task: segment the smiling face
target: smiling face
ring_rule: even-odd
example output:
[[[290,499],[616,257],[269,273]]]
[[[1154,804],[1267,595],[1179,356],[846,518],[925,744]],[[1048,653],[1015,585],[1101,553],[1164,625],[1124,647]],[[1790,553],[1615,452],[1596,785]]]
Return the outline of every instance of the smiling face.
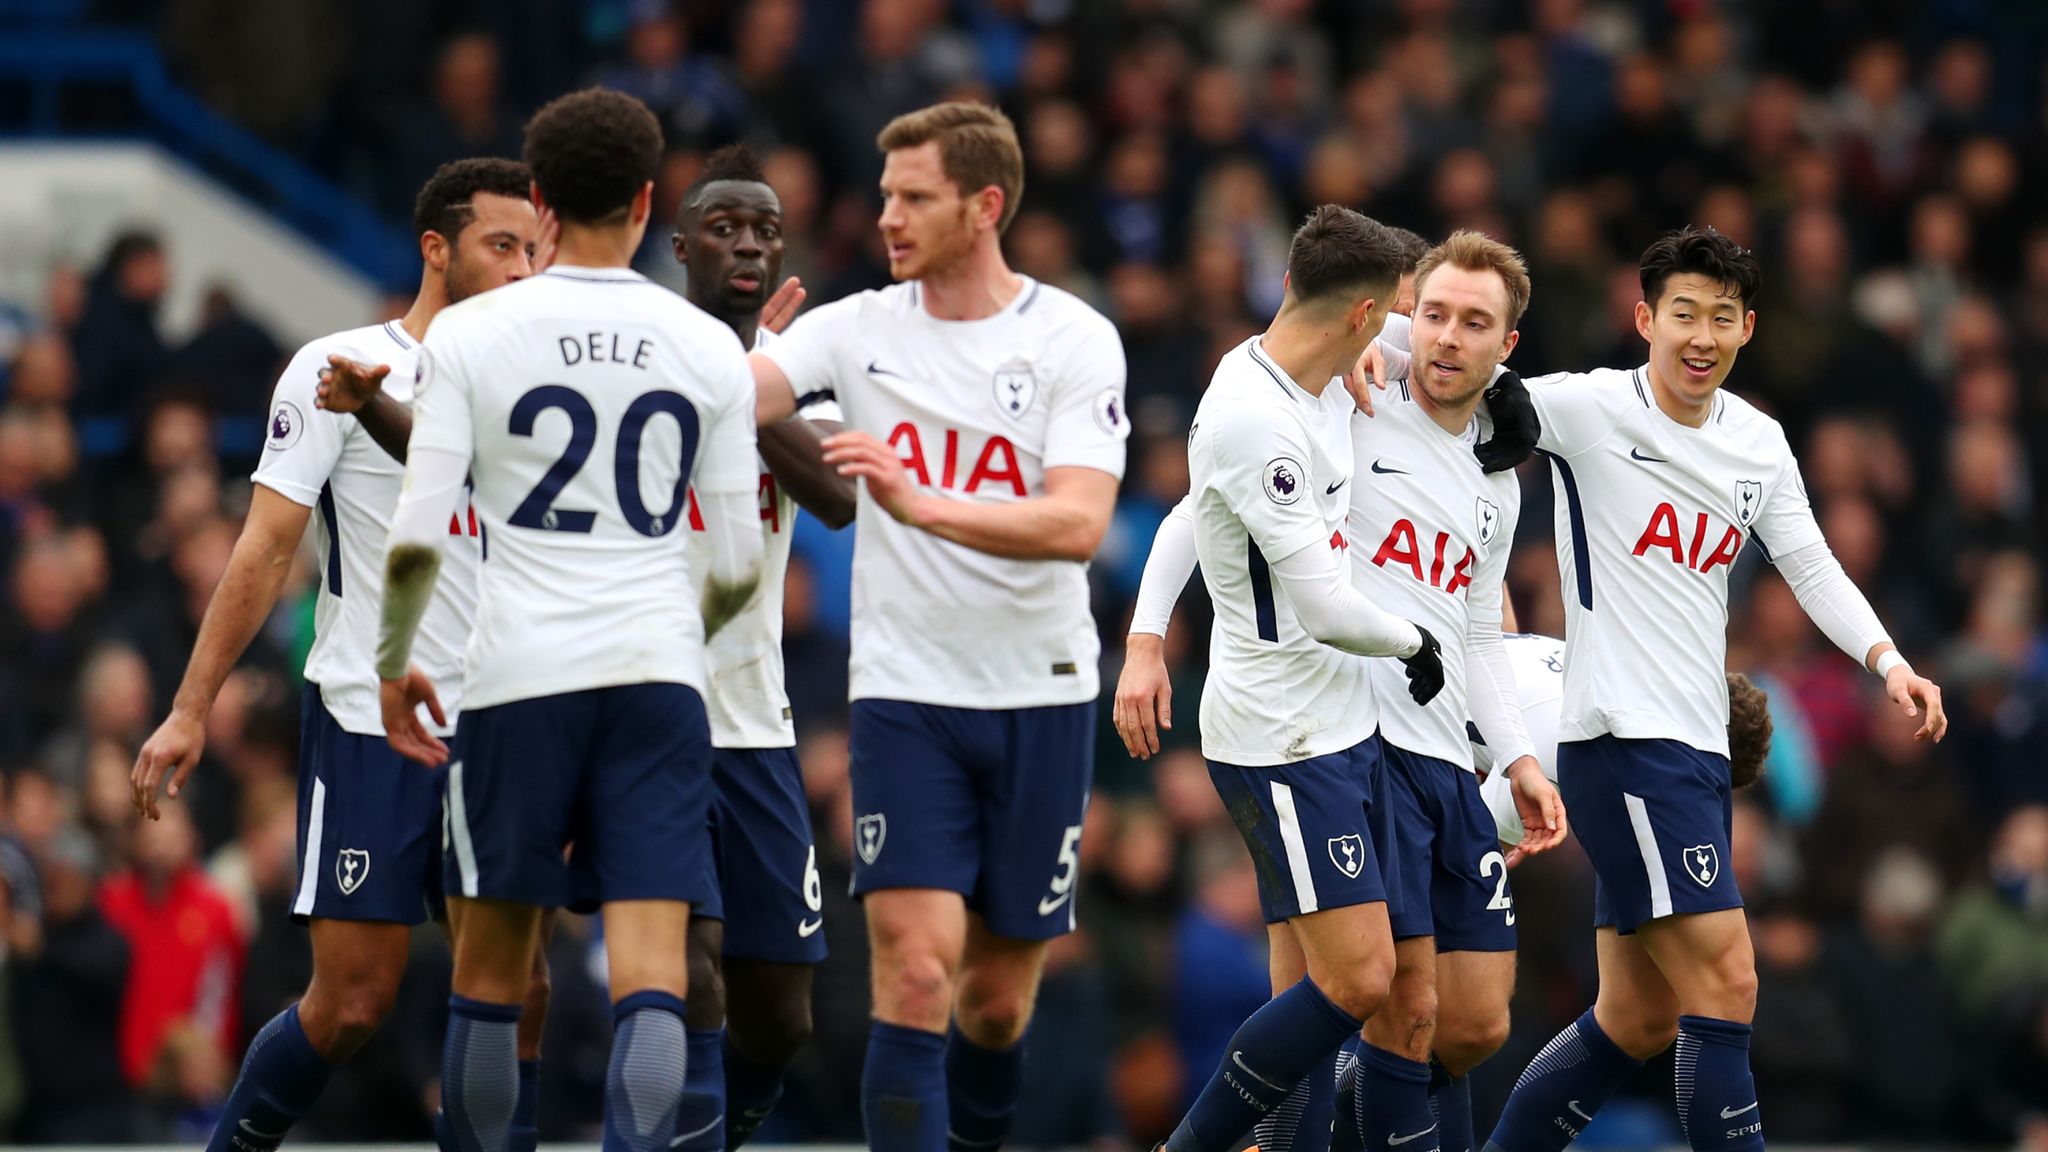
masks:
[[[460,229],[447,251],[444,282],[450,304],[532,275],[532,261],[539,239],[539,219],[531,200],[481,192],[471,198],[469,221]]]
[[[965,193],[944,171],[939,142],[929,141],[918,146],[888,151],[880,187],[884,206],[878,224],[886,244],[891,276],[898,281],[915,280],[942,273],[967,258],[982,231],[995,231],[1002,215],[1002,193],[992,185]]]
[[[685,214],[683,229],[672,238],[676,259],[690,268],[686,296],[693,303],[722,319],[759,313],[779,278],[784,252],[781,203],[768,185],[750,180],[724,180],[705,185]]]
[[[1753,335],[1756,313],[1746,310],[1730,286],[1698,273],[1671,274],[1654,302],[1639,302],[1636,307],[1637,330],[1650,346],[1651,382],[1688,409],[1703,408],[1730,374],[1738,351]]]
[[[1468,269],[1446,264],[1435,268],[1418,286],[1410,343],[1413,349],[1412,381],[1436,407],[1454,410],[1475,403],[1490,381],[1494,367],[1506,359],[1520,336],[1508,321],[1510,307],[1508,289],[1500,274],[1489,269]]]

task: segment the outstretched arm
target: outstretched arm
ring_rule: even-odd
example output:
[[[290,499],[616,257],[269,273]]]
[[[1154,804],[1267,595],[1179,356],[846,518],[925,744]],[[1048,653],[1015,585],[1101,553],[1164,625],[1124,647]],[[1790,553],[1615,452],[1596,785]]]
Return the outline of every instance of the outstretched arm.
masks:
[[[413,422],[411,410],[383,391],[382,383],[391,370],[388,365],[369,365],[338,355],[331,355],[316,388],[316,405],[321,409],[354,416],[375,444],[400,463],[405,463]]]

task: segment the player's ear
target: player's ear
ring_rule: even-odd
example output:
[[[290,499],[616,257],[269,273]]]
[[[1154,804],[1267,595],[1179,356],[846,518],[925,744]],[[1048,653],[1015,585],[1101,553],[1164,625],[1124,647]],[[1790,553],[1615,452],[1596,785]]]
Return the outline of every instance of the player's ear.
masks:
[[[636,224],[645,222],[651,219],[652,198],[654,189],[654,182],[650,180],[644,183],[633,199],[629,212],[629,219]]]
[[[1506,335],[1498,361],[1504,363],[1518,343],[1519,339],[1519,329],[1513,329]]]
[[[688,249],[687,240],[683,232],[679,230],[672,234],[671,240],[673,253],[678,263],[688,265]]]
[[[1640,337],[1647,342],[1650,342],[1654,314],[1651,305],[1646,301],[1639,300],[1635,306],[1635,319],[1636,329]]]
[[[450,246],[448,239],[435,230],[428,230],[421,235],[419,242],[422,261],[429,268],[437,272],[445,271],[449,260]]]
[[[1753,338],[1756,321],[1756,314],[1754,310],[1749,310],[1744,313],[1743,326],[1740,346],[1745,346]]]

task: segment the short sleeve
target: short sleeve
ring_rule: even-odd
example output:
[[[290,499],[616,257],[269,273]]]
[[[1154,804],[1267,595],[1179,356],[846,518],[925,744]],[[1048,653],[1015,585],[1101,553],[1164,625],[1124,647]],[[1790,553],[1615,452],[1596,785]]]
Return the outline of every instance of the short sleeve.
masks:
[[[854,346],[862,297],[858,295],[821,306],[799,317],[777,338],[763,343],[756,351],[774,363],[790,382],[799,411],[822,400],[837,399],[837,385],[843,371],[859,369],[853,362],[858,354]]]
[[[1747,486],[1739,483],[1735,495],[1738,505],[1737,516],[1742,516],[1741,503],[1748,499],[1760,499],[1761,507],[1749,524],[1751,536],[1767,558],[1788,554],[1825,539],[1814,514],[1796,459],[1780,436],[1778,440],[1778,468],[1767,489],[1752,497]]]
[[[1210,484],[1241,522],[1269,563],[1277,564],[1293,553],[1328,540],[1328,530],[1318,509],[1309,467],[1313,452],[1305,430],[1281,410],[1248,407],[1221,420],[1211,420],[1214,468]]]
[[[746,494],[755,492],[760,479],[753,378],[737,339],[729,339],[729,347],[718,346],[698,361],[717,402],[704,419],[691,484],[702,494]]]
[[[1095,469],[1120,478],[1124,474],[1130,424],[1125,397],[1126,363],[1120,339],[1109,322],[1091,314],[1089,324],[1082,328],[1051,385],[1050,404],[1042,463],[1045,468],[1078,466]]]
[[[473,387],[459,341],[464,328],[452,328],[443,323],[433,328],[419,350],[413,402],[414,424],[409,443],[409,453],[422,450],[446,452],[466,460],[474,456],[474,419],[471,401]]]
[[[1601,441],[1618,425],[1625,412],[1618,404],[1614,385],[1598,375],[1587,373],[1558,373],[1529,379],[1525,382],[1541,423],[1537,449],[1553,455],[1568,458],[1581,454]]]
[[[316,408],[315,396],[320,370],[327,366],[328,345],[312,344],[301,349],[286,367],[275,387],[263,451],[252,480],[307,508],[316,504],[341,455],[348,433],[356,424],[354,417]]]

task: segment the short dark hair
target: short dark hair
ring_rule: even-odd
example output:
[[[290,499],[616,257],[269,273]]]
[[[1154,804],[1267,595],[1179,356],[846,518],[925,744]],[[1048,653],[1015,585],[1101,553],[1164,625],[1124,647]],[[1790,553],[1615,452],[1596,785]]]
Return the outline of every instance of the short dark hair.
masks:
[[[563,222],[597,223],[625,213],[643,186],[656,177],[662,157],[662,133],[655,115],[637,98],[613,90],[590,88],[559,97],[539,110],[525,125],[524,155],[543,200]]]
[[[1422,259],[1433,247],[1426,238],[1411,230],[1395,226],[1388,226],[1401,247],[1402,261],[1401,274],[1405,275],[1416,270]]]
[[[413,218],[416,238],[433,231],[452,242],[474,217],[474,197],[479,194],[493,194],[521,200],[528,199],[533,174],[525,164],[508,159],[487,157],[462,159],[442,165],[422,187],[415,200]]]
[[[706,158],[699,174],[685,191],[680,201],[678,215],[679,221],[690,214],[696,206],[704,189],[713,183],[735,181],[767,184],[765,173],[759,160],[744,142],[727,145],[713,152]]]
[[[937,141],[943,171],[965,198],[991,186],[997,187],[1004,197],[997,232],[1005,232],[1018,211],[1024,186],[1023,154],[1013,122],[1000,110],[978,102],[961,101],[938,104],[901,115],[890,121],[877,136],[877,147],[884,152],[915,148]]]
[[[1654,309],[1668,281],[1674,276],[1695,274],[1716,282],[1736,297],[1739,306],[1749,308],[1761,286],[1761,266],[1753,253],[1710,226],[1704,229],[1689,225],[1659,237],[1644,251],[1640,264],[1640,282],[1644,300]]]
[[[1744,788],[1754,783],[1762,776],[1770,748],[1773,733],[1768,694],[1740,673],[1730,672],[1726,674],[1729,697],[1728,737],[1731,783],[1734,788]]]
[[[1475,230],[1459,230],[1451,234],[1444,243],[1428,250],[1416,269],[1416,293],[1420,296],[1431,273],[1444,266],[1475,272],[1493,272],[1503,283],[1508,314],[1502,318],[1505,328],[1513,330],[1526,310],[1531,294],[1531,283],[1523,257],[1510,246]]]
[[[1341,291],[1364,288],[1392,291],[1402,273],[1402,246],[1394,230],[1352,209],[1325,203],[1312,211],[1292,239],[1287,268],[1291,293],[1302,302],[1316,301]]]

